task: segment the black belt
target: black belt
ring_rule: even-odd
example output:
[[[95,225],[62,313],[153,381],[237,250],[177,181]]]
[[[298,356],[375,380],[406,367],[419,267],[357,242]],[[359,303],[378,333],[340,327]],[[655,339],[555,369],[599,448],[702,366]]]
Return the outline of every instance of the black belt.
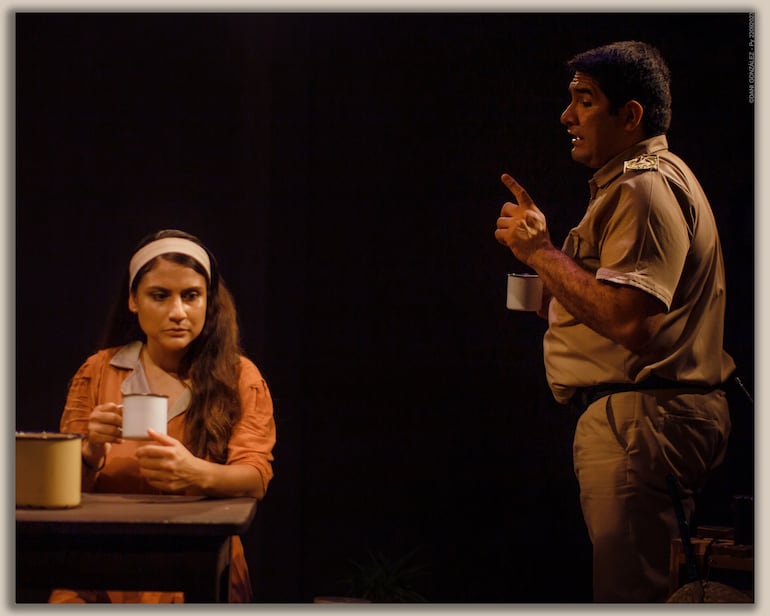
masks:
[[[653,375],[638,383],[603,383],[588,387],[578,388],[567,404],[571,410],[580,413],[584,412],[592,403],[601,398],[617,393],[635,391],[666,389],[689,389],[696,390],[700,393],[707,393],[716,389],[724,388],[724,384],[712,385],[701,385],[671,380]]]

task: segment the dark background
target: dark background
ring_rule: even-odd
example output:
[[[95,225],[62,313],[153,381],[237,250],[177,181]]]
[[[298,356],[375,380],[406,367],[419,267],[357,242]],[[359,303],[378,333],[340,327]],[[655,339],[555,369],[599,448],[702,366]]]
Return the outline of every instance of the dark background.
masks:
[[[415,561],[426,568],[417,588],[431,602],[582,602],[590,600],[590,552],[571,468],[572,417],[554,403],[544,380],[541,345],[544,323],[534,315],[505,310],[505,274],[521,266],[492,237],[500,205],[510,197],[498,178],[506,170],[518,178],[546,214],[556,244],[578,220],[587,204],[589,170],[574,164],[559,116],[568,99],[563,61],[578,51],[614,40],[640,38],[659,46],[672,68],[674,109],[669,142],[701,178],[721,229],[728,279],[726,344],[751,392],[754,384],[754,106],[748,102],[748,16],[744,14],[329,13],[15,14],[16,229],[16,428],[56,430],[69,379],[95,346],[130,254],[138,239],[159,228],[179,227],[201,237],[214,252],[238,304],[245,350],[265,374],[274,397],[278,435],[274,481],[245,540],[258,602],[306,602],[318,595],[344,594],[352,560],[363,561],[371,549],[395,559],[417,549]],[[706,522],[729,521],[729,494],[752,489],[751,417],[741,411],[730,461],[702,501]]]

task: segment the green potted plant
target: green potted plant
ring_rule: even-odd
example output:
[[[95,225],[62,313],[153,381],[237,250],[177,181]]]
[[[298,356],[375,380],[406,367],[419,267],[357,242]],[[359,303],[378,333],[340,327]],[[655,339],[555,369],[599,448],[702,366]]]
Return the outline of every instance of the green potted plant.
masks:
[[[403,556],[391,559],[382,552],[369,550],[367,560],[361,561],[350,560],[353,571],[346,581],[351,595],[372,603],[423,603],[428,601],[417,589],[419,581],[427,572],[427,567],[416,560],[418,547]]]

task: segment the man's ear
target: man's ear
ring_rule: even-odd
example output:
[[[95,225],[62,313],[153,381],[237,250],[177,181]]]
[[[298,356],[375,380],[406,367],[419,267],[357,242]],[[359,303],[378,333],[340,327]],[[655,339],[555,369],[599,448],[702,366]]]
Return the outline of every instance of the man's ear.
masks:
[[[631,99],[623,107],[621,111],[624,115],[625,126],[630,133],[641,127],[641,123],[644,113],[644,108],[638,101]]]

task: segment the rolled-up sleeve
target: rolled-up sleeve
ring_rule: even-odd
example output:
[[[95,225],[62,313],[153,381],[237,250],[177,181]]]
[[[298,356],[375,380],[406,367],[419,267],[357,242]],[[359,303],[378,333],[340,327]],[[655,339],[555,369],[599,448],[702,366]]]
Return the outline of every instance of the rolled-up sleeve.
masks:
[[[234,428],[228,446],[228,464],[249,464],[260,472],[265,490],[273,476],[273,450],[276,440],[276,431],[272,399],[266,381],[256,366],[248,358],[242,357],[239,389],[241,398],[242,416]]]
[[[98,382],[106,357],[103,352],[89,357],[81,366],[73,377],[70,383],[64,409],[60,419],[60,430],[65,433],[87,434],[89,418],[93,409],[98,403]]]
[[[680,208],[676,207],[677,199],[665,179],[659,173],[647,172],[623,183],[618,194],[618,204],[604,231],[601,241],[601,262],[596,278],[618,284],[634,286],[660,299],[669,309],[683,270],[690,246],[688,227]]]

